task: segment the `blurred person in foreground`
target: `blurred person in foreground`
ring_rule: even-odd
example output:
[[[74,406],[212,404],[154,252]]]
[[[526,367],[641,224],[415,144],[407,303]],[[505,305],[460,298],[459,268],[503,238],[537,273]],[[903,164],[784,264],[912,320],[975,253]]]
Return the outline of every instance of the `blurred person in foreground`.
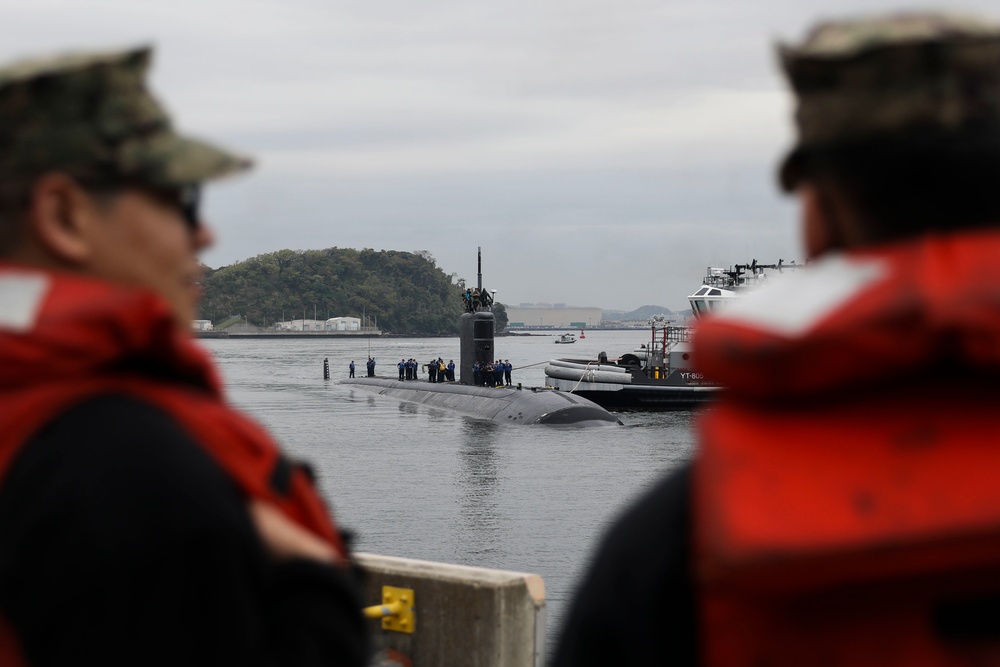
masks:
[[[1000,25],[962,16],[908,14],[820,24],[800,45],[780,48],[781,62],[797,97],[798,144],[780,167],[780,183],[799,200],[810,268],[704,321],[696,330],[694,354],[699,370],[728,388],[715,406],[699,416],[695,460],[654,487],[607,534],[576,597],[557,650],[555,665],[919,665],[1000,664],[1000,301]]]
[[[197,214],[199,184],[249,167],[247,160],[177,134],[144,83],[151,51],[141,48],[122,52],[66,56],[15,64],[0,71],[0,665],[362,665],[368,649],[356,586],[343,541],[305,469],[290,462],[263,429],[227,405],[215,367],[188,335],[198,299],[199,252],[212,243],[211,233]]]

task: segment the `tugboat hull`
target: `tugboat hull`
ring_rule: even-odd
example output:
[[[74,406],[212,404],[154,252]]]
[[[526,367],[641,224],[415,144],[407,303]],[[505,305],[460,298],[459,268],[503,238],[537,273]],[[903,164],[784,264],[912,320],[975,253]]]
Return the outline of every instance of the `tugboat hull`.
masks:
[[[608,410],[640,410],[644,411],[657,410],[667,411],[676,410],[689,410],[709,404],[719,394],[720,388],[712,386],[668,386],[629,384],[630,385],[570,380],[549,376],[547,380],[549,385],[564,392],[569,392],[587,399]]]
[[[664,346],[666,352],[650,356],[647,350],[637,350],[644,358],[633,354],[625,355],[616,362],[610,362],[603,353],[598,360],[574,359],[552,359],[545,368],[546,382],[548,386],[581,396],[607,409],[620,410],[687,410],[709,403],[721,390],[720,386],[703,384],[699,375],[680,368],[669,371],[669,361],[673,356],[679,361],[686,359],[687,342],[673,341]]]

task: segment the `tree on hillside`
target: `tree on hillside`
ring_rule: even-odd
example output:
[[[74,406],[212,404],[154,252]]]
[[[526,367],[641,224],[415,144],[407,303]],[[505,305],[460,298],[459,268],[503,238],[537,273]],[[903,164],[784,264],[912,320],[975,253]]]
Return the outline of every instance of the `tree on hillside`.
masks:
[[[426,335],[455,333],[462,307],[459,288],[452,284],[451,278],[433,264],[433,260],[408,252],[329,248],[324,250],[295,251],[283,250],[265,254],[216,270],[206,270],[204,284],[205,293],[201,308],[202,317],[213,315],[221,319],[233,313],[244,313],[251,323],[269,326],[277,321],[314,316],[365,316],[377,320],[381,329],[395,333]]]

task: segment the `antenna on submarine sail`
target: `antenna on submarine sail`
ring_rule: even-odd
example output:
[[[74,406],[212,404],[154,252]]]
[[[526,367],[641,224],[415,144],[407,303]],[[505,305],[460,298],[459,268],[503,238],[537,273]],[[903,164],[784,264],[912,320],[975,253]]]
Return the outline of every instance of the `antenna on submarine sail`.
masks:
[[[478,362],[480,368],[484,369],[486,365],[494,360],[494,336],[495,326],[493,313],[488,309],[463,313],[460,318],[460,374],[459,383],[469,385],[475,385],[475,379],[473,368],[474,363]],[[482,258],[481,247],[477,247],[477,290],[483,294],[482,269]],[[485,374],[480,373],[481,384]]]

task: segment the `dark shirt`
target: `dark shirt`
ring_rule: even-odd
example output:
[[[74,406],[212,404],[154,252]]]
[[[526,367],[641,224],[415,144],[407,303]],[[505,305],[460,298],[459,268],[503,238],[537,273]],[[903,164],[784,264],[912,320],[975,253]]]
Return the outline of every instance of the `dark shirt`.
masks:
[[[552,667],[647,667],[651,665],[669,665],[692,666],[697,664],[696,609],[690,562],[690,509],[691,471],[688,465],[663,479],[619,518],[604,538],[576,595],[560,636]]]
[[[264,549],[249,516],[244,498],[222,468],[164,412],[143,402],[120,396],[103,396],[89,401],[59,416],[27,443],[11,466],[0,489],[0,609],[19,636],[28,661],[34,667],[75,664],[128,665],[366,665],[367,641],[354,574],[308,560],[273,561]]]

